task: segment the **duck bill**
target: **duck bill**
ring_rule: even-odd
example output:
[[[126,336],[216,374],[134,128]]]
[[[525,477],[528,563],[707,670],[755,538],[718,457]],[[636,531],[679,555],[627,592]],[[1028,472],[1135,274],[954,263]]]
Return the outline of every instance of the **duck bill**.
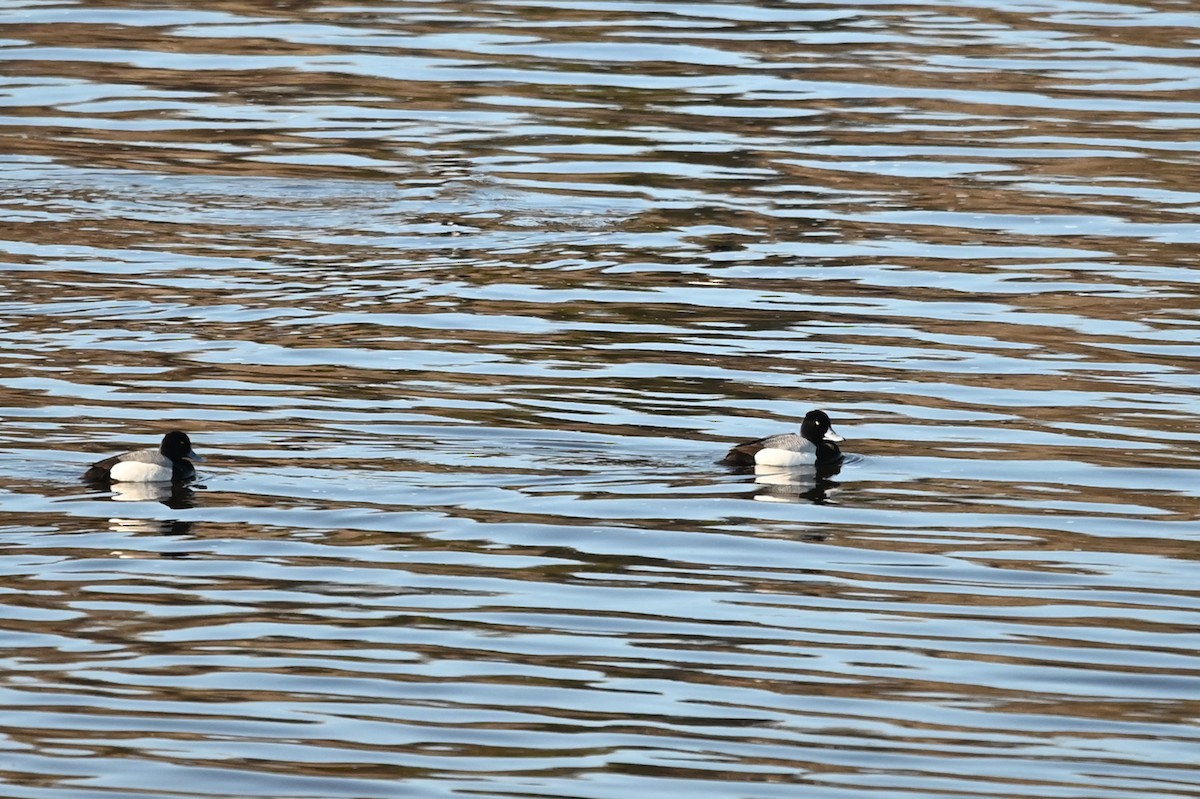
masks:
[[[834,432],[831,427],[823,436],[823,440],[833,442],[841,442],[845,440],[843,437]]]
[[[203,457],[194,452],[194,450],[190,450],[184,457],[188,460],[195,462],[204,462],[205,460]]]

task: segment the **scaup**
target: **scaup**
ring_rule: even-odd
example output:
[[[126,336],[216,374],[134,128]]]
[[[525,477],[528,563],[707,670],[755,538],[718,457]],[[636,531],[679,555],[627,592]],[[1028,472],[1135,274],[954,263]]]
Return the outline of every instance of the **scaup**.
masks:
[[[842,454],[836,443],[845,440],[833,431],[829,416],[823,410],[812,410],[805,415],[799,433],[776,434],[734,446],[721,462],[725,465],[735,467],[752,467],[756,465],[780,467],[787,467],[816,464],[821,465],[834,464],[842,459]]]
[[[163,482],[188,480],[195,475],[195,469],[191,461],[204,461],[193,451],[189,437],[181,431],[171,431],[164,436],[158,449],[141,449],[114,456],[93,464],[84,475],[85,480],[94,481],[133,482]]]

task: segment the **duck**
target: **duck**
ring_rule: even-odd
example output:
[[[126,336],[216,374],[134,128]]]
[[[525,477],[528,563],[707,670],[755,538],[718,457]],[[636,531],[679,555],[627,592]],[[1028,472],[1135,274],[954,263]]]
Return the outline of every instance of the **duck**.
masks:
[[[192,461],[203,462],[203,458],[196,454],[186,433],[175,430],[165,434],[159,447],[136,450],[117,455],[93,464],[83,476],[83,480],[139,483],[172,482],[185,481],[195,476],[195,470]]]
[[[810,465],[824,466],[839,463],[843,456],[837,444],[844,441],[843,437],[834,432],[830,418],[824,410],[811,410],[804,417],[799,433],[782,433],[739,444],[731,448],[720,463],[729,467],[744,468],[759,466],[776,467],[792,467]]]

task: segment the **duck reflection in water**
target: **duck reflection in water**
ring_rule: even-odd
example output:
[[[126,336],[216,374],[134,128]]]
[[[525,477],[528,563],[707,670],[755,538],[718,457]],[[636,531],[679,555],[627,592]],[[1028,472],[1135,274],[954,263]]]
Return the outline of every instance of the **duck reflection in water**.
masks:
[[[752,475],[757,487],[753,495],[755,500],[775,502],[809,502],[815,504],[828,504],[839,489],[841,484],[833,478],[840,473],[842,462],[831,463],[815,467],[801,468],[774,467],[757,465],[752,468],[737,469],[734,473]]]
[[[115,502],[136,502],[157,501],[173,509],[187,509],[195,507],[197,503],[197,495],[192,486],[178,483],[116,483],[111,486],[111,500]]]
[[[174,510],[190,509],[197,505],[197,493],[192,487],[175,483],[122,483],[112,485],[109,499],[114,502],[158,502]],[[129,518],[115,517],[109,519],[110,529],[116,532],[129,533],[145,533],[165,535],[185,535],[191,532],[195,522],[171,518],[166,519],[150,518]]]
[[[161,519],[145,518],[141,519],[121,518],[109,518],[109,529],[114,532],[126,534],[143,534],[177,536],[191,535],[195,522],[174,519]],[[187,553],[170,553],[173,557],[186,556]],[[157,553],[164,556],[169,553]]]

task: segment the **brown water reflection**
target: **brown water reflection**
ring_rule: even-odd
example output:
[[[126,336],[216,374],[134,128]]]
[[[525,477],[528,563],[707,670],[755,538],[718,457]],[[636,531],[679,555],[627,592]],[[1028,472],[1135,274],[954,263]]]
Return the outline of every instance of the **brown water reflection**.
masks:
[[[126,797],[661,796],[847,799],[871,797],[1195,796],[1198,680],[1197,321],[1193,64],[1200,16],[1167,1],[1117,5],[1058,1],[1031,6],[559,4],[17,4],[3,26],[0,319],[0,477],[5,797],[47,799]],[[837,474],[737,475],[714,464],[731,442],[795,426],[809,407],[829,409],[852,456]],[[196,485],[160,492],[100,492],[77,481],[96,455],[144,445],[180,426],[211,459]]]

